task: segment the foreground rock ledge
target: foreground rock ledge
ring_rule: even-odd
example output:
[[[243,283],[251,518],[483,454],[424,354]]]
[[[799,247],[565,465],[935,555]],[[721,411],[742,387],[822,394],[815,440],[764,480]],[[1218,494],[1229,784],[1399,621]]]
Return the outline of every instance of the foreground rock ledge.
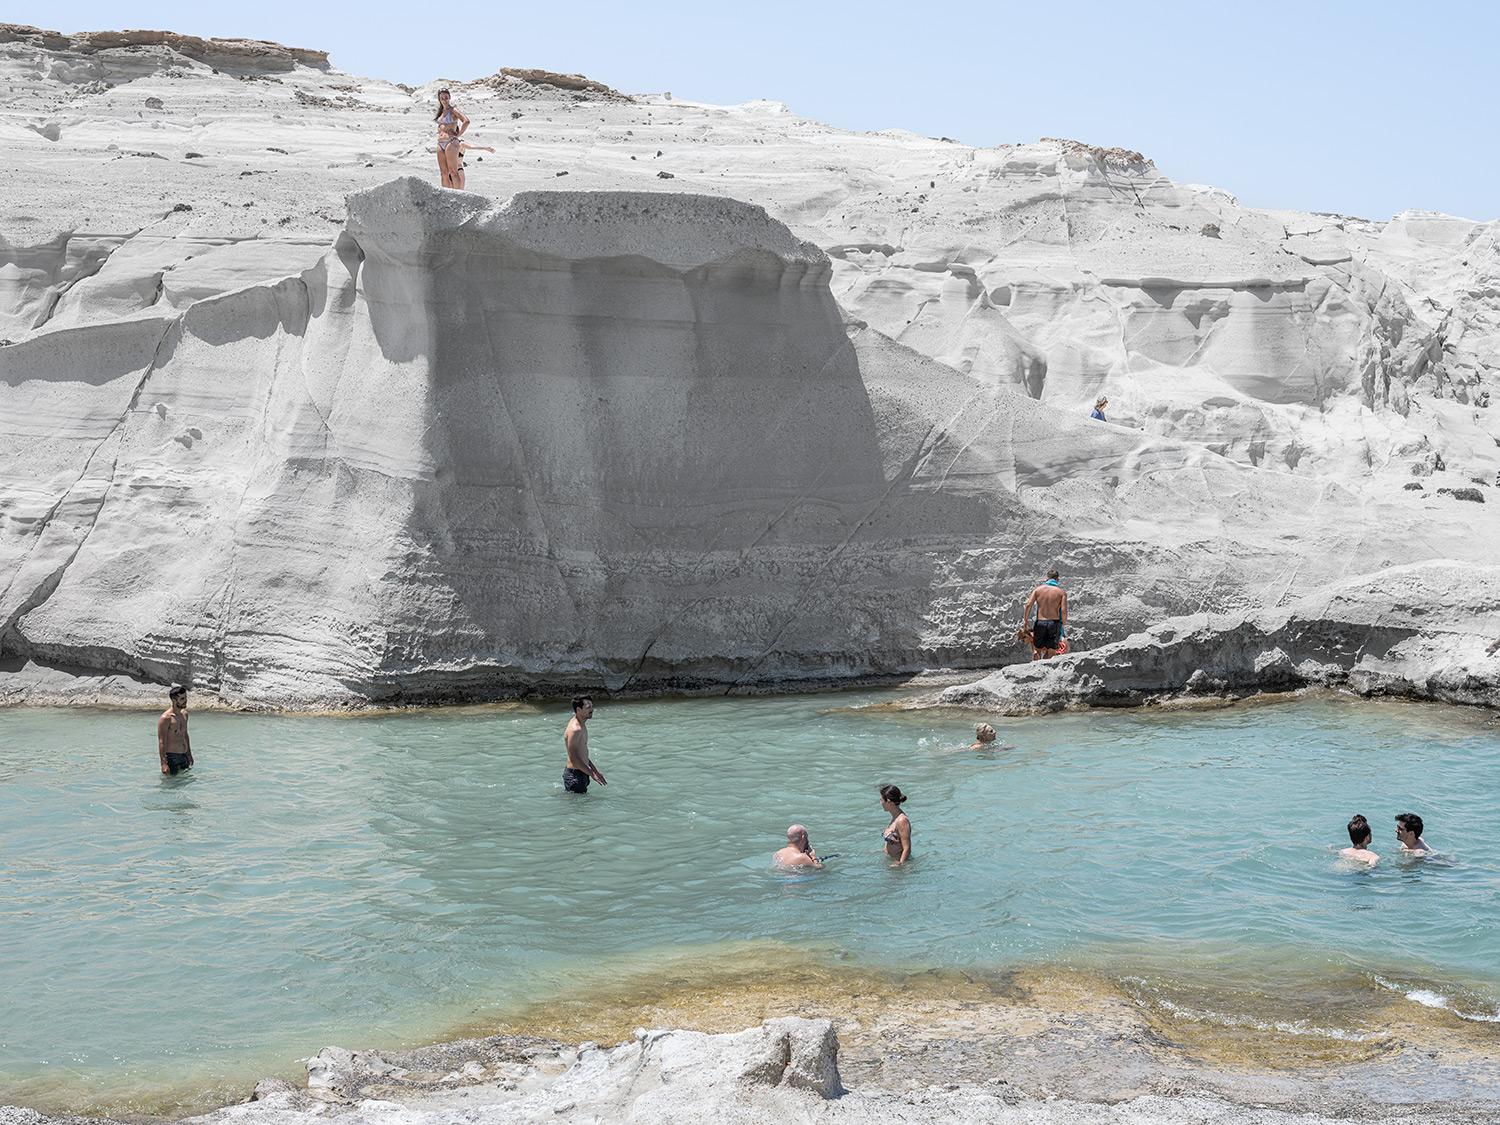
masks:
[[[335,1120],[347,1125],[444,1125],[453,1121],[489,1125],[542,1121],[598,1125],[781,1125],[791,1122],[861,1125],[968,1123],[1000,1125],[1137,1125],[1312,1125],[1366,1118],[1390,1125],[1492,1121],[1492,1105],[1473,1101],[1355,1107],[1344,1092],[1326,1104],[1327,1114],[1240,1104],[1201,1094],[1138,1095],[1113,1104],[1019,1095],[999,1073],[987,1081],[950,1082],[899,1091],[875,1088],[845,1090],[839,1074],[837,1037],[829,1020],[786,1017],[736,1033],[716,1034],[675,1030],[638,1030],[632,1041],[606,1049],[590,1043],[574,1048],[543,1039],[509,1036],[452,1042],[408,1052],[379,1053],[328,1047],[308,1062],[308,1086],[302,1090],[281,1079],[262,1080],[249,1101],[186,1120],[209,1125],[305,1125]],[[54,1119],[21,1107],[0,1107],[0,1125],[81,1125],[90,1119]]]

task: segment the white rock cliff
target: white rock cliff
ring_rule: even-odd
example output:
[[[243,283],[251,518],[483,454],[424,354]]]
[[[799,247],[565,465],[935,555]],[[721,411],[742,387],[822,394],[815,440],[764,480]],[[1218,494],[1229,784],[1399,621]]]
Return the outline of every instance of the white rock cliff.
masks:
[[[1500,429],[1487,403],[1500,361],[1500,227],[1410,212],[1387,223],[1242,209],[1225,193],[1170,182],[1139,154],[1056,140],[984,150],[897,133],[843,134],[764,103],[718,108],[505,75],[452,87],[497,155],[470,163],[471,194],[433,187],[429,93],[339,74],[319,52],[149,34],[79,37],[0,27],[0,338],[0,695],[0,699],[114,699],[139,683],[184,678],[234,704],[308,707],[487,696],[531,689],[729,687],[1006,663],[1023,593],[1054,562],[1074,589],[1074,642],[1096,647],[1184,613],[1255,615],[1391,568],[1492,562]],[[1495,604],[1468,602],[1450,627],[1474,638],[1500,636]],[[1097,393],[1111,396],[1111,424],[1086,419]]]

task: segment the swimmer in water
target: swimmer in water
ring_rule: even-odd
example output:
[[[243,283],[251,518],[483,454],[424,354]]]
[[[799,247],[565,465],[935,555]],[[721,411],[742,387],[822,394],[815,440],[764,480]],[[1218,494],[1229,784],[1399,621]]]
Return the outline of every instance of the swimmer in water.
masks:
[[[992,747],[997,738],[997,731],[989,723],[979,723],[975,729],[975,741],[969,748],[971,752]]]
[[[1352,846],[1341,849],[1340,856],[1345,859],[1366,864],[1371,867],[1376,866],[1380,857],[1369,848],[1372,838],[1372,829],[1363,815],[1357,814],[1348,822],[1347,829]]]
[[[823,864],[810,844],[808,830],[802,824],[792,824],[786,832],[788,844],[773,855],[773,863],[779,866],[791,868],[802,867],[822,868]]]
[[[911,826],[909,818],[900,808],[908,798],[896,785],[881,785],[879,792],[882,806],[893,819],[882,835],[882,840],[885,852],[895,865],[903,865],[909,860],[911,853]]]
[[[1396,828],[1396,835],[1403,853],[1411,855],[1426,856],[1434,854],[1432,849],[1427,845],[1422,837],[1424,826],[1423,820],[1419,815],[1411,813],[1402,813],[1395,816]]]

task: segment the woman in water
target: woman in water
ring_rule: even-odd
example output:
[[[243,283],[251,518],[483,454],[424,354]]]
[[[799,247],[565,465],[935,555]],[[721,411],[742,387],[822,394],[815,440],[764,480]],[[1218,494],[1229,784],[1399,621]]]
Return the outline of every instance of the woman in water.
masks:
[[[997,733],[994,727],[987,723],[979,723],[975,729],[975,735],[976,741],[968,748],[972,751],[990,748],[997,738]]]
[[[445,88],[437,92],[439,107],[434,119],[438,126],[437,157],[443,186],[462,190],[466,186],[462,158],[462,134],[470,123],[469,119],[452,104],[450,92]]]
[[[881,806],[893,817],[882,837],[885,853],[897,865],[903,865],[911,856],[911,826],[909,818],[900,808],[907,798],[897,786],[888,784],[880,787]]]

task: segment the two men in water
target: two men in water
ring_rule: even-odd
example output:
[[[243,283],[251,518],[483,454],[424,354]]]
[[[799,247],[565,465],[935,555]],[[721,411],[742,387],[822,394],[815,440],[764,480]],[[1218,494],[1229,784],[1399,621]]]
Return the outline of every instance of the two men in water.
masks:
[[[1050,658],[1059,654],[1067,621],[1067,592],[1061,587],[1058,570],[1054,568],[1048,571],[1046,581],[1033,590],[1023,608],[1023,632],[1029,629],[1033,650],[1033,660]],[[1035,622],[1030,620],[1035,609]]]
[[[184,685],[173,683],[168,691],[170,706],[160,717],[157,725],[159,762],[162,775],[172,776],[191,768],[194,763],[188,731],[187,690]]]
[[[586,723],[593,713],[594,708],[591,696],[581,695],[572,698],[572,714],[565,731],[566,763],[563,773],[563,787],[569,793],[586,793],[592,779],[602,785],[607,784],[606,779],[592,762],[589,755]]]
[[[1352,846],[1341,850],[1340,857],[1364,864],[1374,867],[1380,857],[1370,849],[1373,832],[1364,815],[1356,814],[1350,821],[1347,827]],[[1396,836],[1402,852],[1409,855],[1424,856],[1434,854],[1422,837],[1424,826],[1422,818],[1414,813],[1402,813],[1395,816]]]

